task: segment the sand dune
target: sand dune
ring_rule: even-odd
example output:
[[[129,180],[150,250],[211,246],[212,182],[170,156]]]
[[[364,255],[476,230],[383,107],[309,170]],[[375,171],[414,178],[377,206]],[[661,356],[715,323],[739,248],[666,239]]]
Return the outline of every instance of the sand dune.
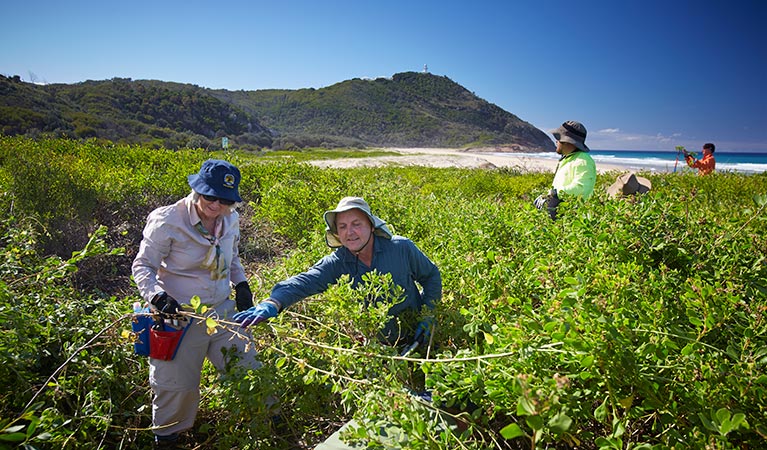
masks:
[[[388,148],[384,150],[400,153],[401,156],[386,156],[362,158],[346,158],[327,160],[308,161],[317,167],[332,168],[372,167],[391,166],[419,166],[443,168],[451,167],[460,168],[476,168],[480,169],[508,168],[526,172],[553,172],[557,164],[556,159],[550,159],[525,153],[509,153],[502,155],[479,152],[468,152],[445,148]],[[616,170],[624,170],[621,166],[597,163],[597,171],[601,173]]]

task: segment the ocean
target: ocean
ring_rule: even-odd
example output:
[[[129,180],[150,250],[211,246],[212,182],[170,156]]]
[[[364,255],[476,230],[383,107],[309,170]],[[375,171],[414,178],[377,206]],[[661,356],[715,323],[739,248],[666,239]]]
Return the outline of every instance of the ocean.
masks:
[[[590,154],[597,164],[601,163],[619,166],[638,171],[649,171],[662,173],[686,170],[692,170],[687,167],[681,154],[677,163],[677,151],[640,151],[618,150],[592,150]],[[767,152],[732,152],[718,151],[714,153],[717,171],[730,171],[742,173],[758,173],[767,172]],[[558,160],[559,155],[553,152],[527,154],[528,155]],[[696,152],[696,157],[702,157],[701,152]]]

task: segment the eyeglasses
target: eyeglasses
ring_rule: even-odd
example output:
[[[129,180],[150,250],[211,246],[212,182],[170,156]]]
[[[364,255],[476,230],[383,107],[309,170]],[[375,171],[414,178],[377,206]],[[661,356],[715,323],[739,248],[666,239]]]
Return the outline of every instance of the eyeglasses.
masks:
[[[223,205],[228,206],[234,205],[235,201],[230,200],[208,195],[201,194],[201,195],[206,201],[210,202],[214,202],[218,201],[218,202]]]

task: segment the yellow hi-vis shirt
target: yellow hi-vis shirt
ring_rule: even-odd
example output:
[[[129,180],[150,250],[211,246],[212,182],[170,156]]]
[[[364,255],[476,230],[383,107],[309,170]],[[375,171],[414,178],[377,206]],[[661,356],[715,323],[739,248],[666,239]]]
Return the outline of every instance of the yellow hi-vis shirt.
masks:
[[[553,182],[552,187],[557,190],[557,194],[561,199],[563,193],[588,199],[593,192],[596,180],[596,169],[594,161],[588,153],[581,151],[576,151],[560,160]]]

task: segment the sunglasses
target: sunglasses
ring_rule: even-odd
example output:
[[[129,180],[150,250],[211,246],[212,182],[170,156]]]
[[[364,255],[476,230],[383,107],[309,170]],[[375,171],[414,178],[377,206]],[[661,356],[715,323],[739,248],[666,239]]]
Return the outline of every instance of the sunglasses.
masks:
[[[232,205],[236,202],[234,201],[217,197],[203,194],[201,195],[206,201],[210,202],[214,202],[218,201],[221,205],[230,206]]]

